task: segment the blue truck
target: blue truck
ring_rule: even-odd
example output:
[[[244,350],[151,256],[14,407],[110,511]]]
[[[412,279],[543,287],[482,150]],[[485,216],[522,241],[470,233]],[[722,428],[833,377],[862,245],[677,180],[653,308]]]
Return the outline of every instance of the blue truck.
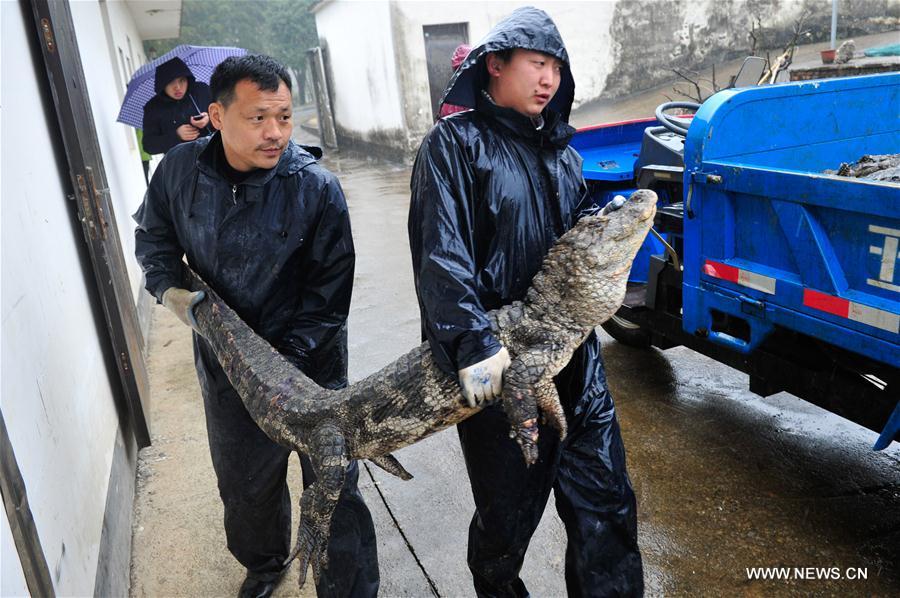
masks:
[[[748,374],[750,390],[765,397],[784,390],[878,432],[877,451],[900,437],[900,184],[824,173],[867,155],[900,154],[900,73],[729,89],[716,93],[701,104],[669,103],[658,107],[655,118],[580,129],[571,142],[584,158],[584,177],[597,205],[640,188],[653,188],[660,197],[655,225],[632,267],[625,304],[604,327],[615,339],[633,346],[666,348],[683,345]],[[667,114],[672,106],[697,110],[690,120]]]

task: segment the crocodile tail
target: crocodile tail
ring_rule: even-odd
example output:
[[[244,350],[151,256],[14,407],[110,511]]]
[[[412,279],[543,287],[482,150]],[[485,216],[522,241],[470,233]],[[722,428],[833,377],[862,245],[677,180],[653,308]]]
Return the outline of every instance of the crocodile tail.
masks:
[[[192,290],[206,292],[206,299],[193,308],[199,334],[208,342],[229,380],[241,398],[248,412],[260,428],[274,441],[292,448],[301,448],[290,426],[293,420],[290,411],[299,408],[298,398],[313,395],[323,390],[289,362],[251,328],[197,275],[186,268],[188,274],[186,287]]]

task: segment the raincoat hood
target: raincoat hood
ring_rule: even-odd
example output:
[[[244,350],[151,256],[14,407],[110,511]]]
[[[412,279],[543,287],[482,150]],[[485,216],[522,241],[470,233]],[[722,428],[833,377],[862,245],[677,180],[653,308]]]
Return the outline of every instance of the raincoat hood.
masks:
[[[186,64],[179,57],[175,57],[157,66],[155,73],[154,85],[154,89],[157,94],[163,93],[166,85],[175,79],[183,76],[187,78],[190,84],[195,81],[195,77]]]
[[[548,14],[537,8],[525,7],[516,10],[509,16],[497,24],[478,45],[471,51],[452,77],[440,103],[454,104],[470,108],[476,108],[476,99],[486,84],[487,77],[485,63],[485,57],[488,53],[517,48],[542,52],[553,56],[563,62],[563,69],[559,88],[547,107],[558,113],[567,123],[574,96],[575,85],[571,72],[569,58],[559,31]]]

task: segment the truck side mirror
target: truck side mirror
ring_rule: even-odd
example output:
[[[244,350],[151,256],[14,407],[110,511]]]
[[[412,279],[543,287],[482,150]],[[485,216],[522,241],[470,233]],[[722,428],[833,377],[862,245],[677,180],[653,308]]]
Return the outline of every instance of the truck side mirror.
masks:
[[[754,56],[750,56],[745,59],[740,69],[735,77],[731,86],[735,88],[753,86],[758,85],[766,66],[766,60],[762,58]]]

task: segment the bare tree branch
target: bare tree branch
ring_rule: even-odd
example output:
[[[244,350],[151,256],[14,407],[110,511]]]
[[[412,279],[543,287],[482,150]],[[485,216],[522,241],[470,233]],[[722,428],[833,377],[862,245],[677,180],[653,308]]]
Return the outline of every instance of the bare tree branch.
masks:
[[[792,28],[792,35],[789,41],[783,46],[782,51],[777,57],[773,63],[767,56],[767,67],[760,81],[760,84],[771,83],[775,82],[780,72],[786,70],[791,64],[796,47],[801,37],[807,33],[803,26],[810,13],[808,8],[794,21]]]
[[[689,93],[682,91],[676,87],[673,87],[673,91],[685,97],[692,99],[698,103],[702,103],[705,98],[700,87],[698,80],[690,77],[677,69],[669,69],[674,73],[688,83],[694,86],[697,95],[692,95]],[[697,73],[691,73],[695,75]]]

